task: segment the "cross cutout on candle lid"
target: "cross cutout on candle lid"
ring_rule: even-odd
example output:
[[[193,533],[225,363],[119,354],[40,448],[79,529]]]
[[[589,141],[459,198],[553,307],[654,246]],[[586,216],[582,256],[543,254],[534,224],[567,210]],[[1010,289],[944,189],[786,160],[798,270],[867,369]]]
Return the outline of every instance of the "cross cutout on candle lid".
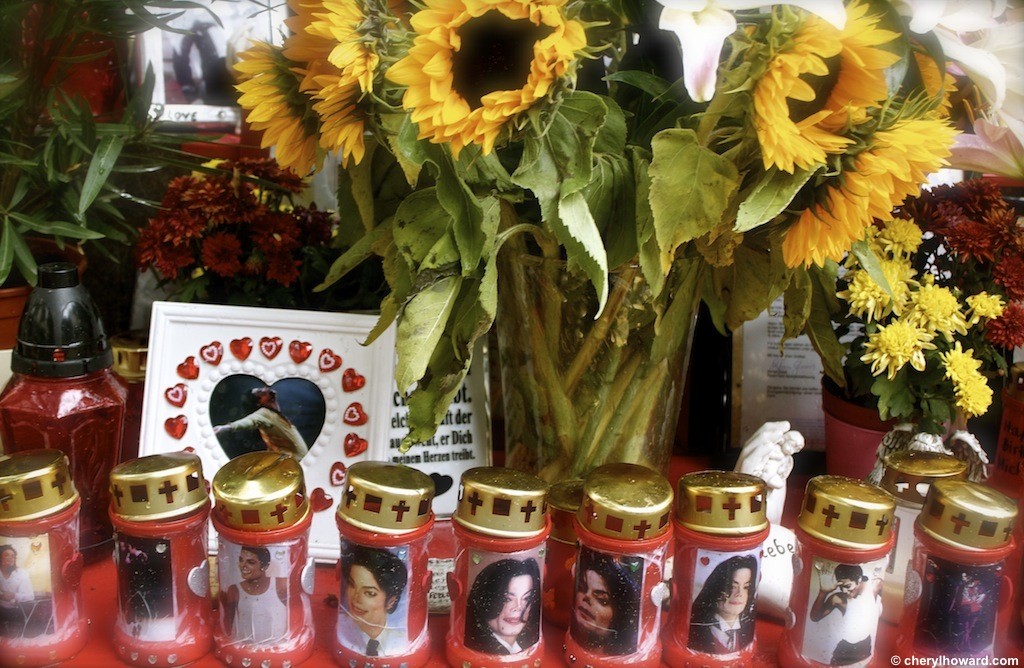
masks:
[[[404,499],[399,501],[399,503],[392,506],[391,508],[396,514],[396,522],[402,522],[405,513],[411,510],[411,509],[406,503]]]
[[[652,528],[652,525],[650,524],[644,519],[638,524],[633,527],[637,532],[638,539],[644,539],[648,529]]]
[[[723,504],[722,508],[728,512],[729,519],[730,521],[735,520],[736,509],[737,510],[742,508],[742,504],[737,501],[735,496],[730,496],[728,502]]]
[[[113,495],[118,506],[120,507],[122,504],[122,500],[124,493],[118,485],[114,485],[113,491]]]
[[[58,471],[55,476],[53,482],[51,483],[51,487],[58,489],[58,493],[63,496],[64,494],[64,486],[67,480],[62,471]]]
[[[534,512],[536,512],[537,508],[531,498],[527,503],[521,510],[525,516],[525,522],[530,522],[531,517]]]
[[[170,480],[165,480],[162,486],[158,489],[158,493],[164,495],[168,504],[172,504],[174,492],[178,490],[178,486],[172,484]]]
[[[0,492],[0,507],[5,511],[9,510],[9,502],[14,496],[6,489],[2,489]]]
[[[278,524],[284,523],[284,515],[287,510],[287,506],[280,503],[276,505],[276,506],[274,511],[270,512],[270,515],[277,518]]]
[[[965,514],[962,512],[957,516],[952,517],[950,521],[955,525],[954,534],[959,535],[965,527],[969,527],[971,524],[971,522],[967,520]]]
[[[884,532],[886,527],[889,523],[889,517],[884,516],[880,518],[874,523],[878,526],[878,535],[881,536]]]
[[[476,490],[472,495],[467,498],[467,502],[471,507],[470,515],[475,516],[478,507],[483,505],[483,501],[480,497]]]
[[[840,514],[836,511],[834,505],[830,504],[827,508],[823,509],[822,514],[826,518],[824,523],[826,527],[831,527],[833,520],[840,518]]]

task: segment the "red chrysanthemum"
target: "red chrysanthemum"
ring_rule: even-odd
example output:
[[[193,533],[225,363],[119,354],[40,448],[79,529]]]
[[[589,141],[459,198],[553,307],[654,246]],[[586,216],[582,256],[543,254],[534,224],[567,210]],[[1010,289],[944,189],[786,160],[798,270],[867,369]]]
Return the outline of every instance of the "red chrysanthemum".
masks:
[[[951,249],[961,262],[993,262],[998,248],[1002,247],[992,228],[983,223],[965,218],[961,218],[958,222],[948,227],[944,234]]]
[[[301,247],[302,243],[296,236],[298,230],[295,222],[291,215],[282,213],[268,213],[259,222],[258,226],[254,225],[252,232],[253,241],[257,248],[265,254],[285,252],[289,253]]]
[[[266,254],[266,278],[271,281],[275,281],[287,287],[297,280],[299,276],[299,267],[302,262],[293,258],[290,252],[273,252]]]
[[[995,345],[1008,349],[1012,349],[1024,345],[1024,308],[1018,302],[1012,302],[1005,307],[1001,316],[989,322],[985,327],[985,337]]]
[[[217,233],[209,236],[202,242],[201,259],[204,266],[210,271],[221,276],[230,277],[240,272],[242,268],[241,258],[242,254],[242,246],[240,240],[231,233]]]
[[[996,283],[1003,287],[1005,294],[1010,301],[1024,301],[1024,257],[1015,252],[1005,252],[993,270],[993,278]]]

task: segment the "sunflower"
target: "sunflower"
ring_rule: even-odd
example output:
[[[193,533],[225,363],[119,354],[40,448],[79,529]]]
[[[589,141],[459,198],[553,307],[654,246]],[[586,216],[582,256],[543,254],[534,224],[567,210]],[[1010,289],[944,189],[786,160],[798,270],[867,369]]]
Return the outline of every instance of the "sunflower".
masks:
[[[874,219],[888,219],[894,208],[910,195],[917,195],[928,174],[945,165],[956,130],[946,120],[926,118],[899,120],[889,129],[876,132],[870,139],[870,145],[854,159],[852,167],[844,171],[836,184],[827,186],[819,202],[802,211],[796,222],[787,232],[783,244],[784,258],[788,266],[823,264],[828,259],[839,261]]]
[[[509,119],[546,97],[559,79],[574,72],[578,52],[587,47],[583,24],[566,18],[563,12],[564,0],[427,0],[425,8],[414,15],[411,22],[417,35],[407,55],[388,70],[387,79],[407,87],[403,97],[403,107],[412,111],[411,120],[419,125],[419,136],[435,143],[449,143],[456,156],[468,144],[480,144],[488,154]]]
[[[320,163],[322,157],[318,151],[318,126],[316,114],[308,97],[299,91],[299,79],[292,62],[286,58],[280,49],[265,43],[258,43],[240,54],[240,60],[235,66],[244,79],[236,88],[242,93],[238,103],[249,112],[247,120],[254,131],[262,132],[261,147],[276,146],[278,164],[284,167],[290,167],[300,174],[305,174]]]
[[[841,152],[854,141],[838,134],[850,123],[862,122],[866,117],[868,108],[879,106],[889,94],[883,71],[899,57],[877,47],[896,38],[898,33],[878,28],[879,17],[868,13],[868,5],[855,0],[847,9],[846,27],[841,31],[815,16],[809,16],[784,50],[772,58],[754,90],[755,128],[762,151],[763,165],[791,173],[798,169],[809,169],[824,162],[827,155]],[[808,114],[800,110],[814,106],[819,96],[809,81],[832,74],[830,64],[834,61],[836,79],[822,105]]]

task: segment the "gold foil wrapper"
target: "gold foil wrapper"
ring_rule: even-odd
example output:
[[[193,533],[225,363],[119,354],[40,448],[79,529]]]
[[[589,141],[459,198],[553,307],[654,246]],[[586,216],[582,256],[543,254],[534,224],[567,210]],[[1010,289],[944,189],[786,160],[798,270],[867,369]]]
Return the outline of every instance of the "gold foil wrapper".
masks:
[[[582,479],[572,479],[552,484],[549,490],[547,498],[549,512],[552,522],[552,527],[550,538],[564,543],[574,545],[578,543],[578,538],[573,521],[582,502],[584,484]]]
[[[153,521],[185,516],[198,509],[205,507],[208,502],[208,495],[200,458],[194,454],[186,452],[175,452],[144,457],[119,464],[111,471],[110,478],[111,507],[116,515],[132,521]]]
[[[809,534],[825,542],[842,547],[854,549],[868,549],[883,545],[889,540],[893,526],[895,499],[887,492],[878,487],[851,478],[824,475],[813,478],[807,484],[802,508],[798,518],[798,525]]]
[[[285,528],[302,522],[311,510],[306,496],[302,470],[297,460],[286,454],[267,452],[253,452],[232,459],[216,473],[212,485],[216,517],[229,527],[244,531],[267,531]]]
[[[45,517],[59,512],[72,505],[79,496],[72,481],[66,456],[61,451],[50,449],[39,449],[15,453],[0,459],[0,521],[26,521]]]
[[[962,479],[966,478],[968,468],[966,463],[952,456],[941,453],[914,451],[900,451],[889,456],[886,460],[886,467],[881,483],[881,487],[900,500],[919,506],[923,504],[932,483],[943,479]]]
[[[404,465],[370,461],[362,461],[354,464],[348,468],[343,485],[345,491],[337,509],[338,517],[355,527],[369,531],[391,534],[400,534],[412,531],[426,524],[432,516],[431,506],[435,491],[433,480],[424,473]]]
[[[939,480],[932,485],[917,521],[917,526],[925,533],[938,541],[961,549],[980,550],[1001,548],[1010,542],[1018,513],[1016,503],[1005,495],[985,485],[964,480]]]
[[[148,330],[134,330],[127,333],[114,336],[109,339],[109,343],[113,356],[113,370],[117,375],[130,382],[140,382],[145,379],[148,357]]]
[[[488,535],[500,537],[529,537],[542,533],[546,526],[547,507],[546,503],[547,483],[534,475],[513,469],[498,467],[479,467],[465,471],[461,477],[457,505],[453,520],[468,529]]]
[[[676,516],[681,525],[698,532],[726,536],[738,536],[756,533],[768,527],[766,513],[767,489],[763,480],[755,476],[735,472],[717,471],[702,471],[683,475],[678,484]]]
[[[650,469],[636,464],[615,463],[602,466],[591,472],[585,480],[582,504],[577,515],[580,524],[596,534],[624,540],[643,540],[660,536],[669,531],[673,500],[673,488],[664,477]]]

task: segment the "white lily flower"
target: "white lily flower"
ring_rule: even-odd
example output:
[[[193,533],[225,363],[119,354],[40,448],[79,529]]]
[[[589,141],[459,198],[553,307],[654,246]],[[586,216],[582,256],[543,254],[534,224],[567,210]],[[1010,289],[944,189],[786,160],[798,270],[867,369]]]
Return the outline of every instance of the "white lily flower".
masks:
[[[765,0],[657,0],[664,7],[658,27],[675,33],[680,41],[683,55],[684,83],[691,98],[698,102],[706,102],[712,98],[715,91],[718,65],[725,39],[737,29],[737,22],[731,11],[748,10],[766,6]],[[792,0],[773,4],[789,4],[816,14],[840,30],[845,25],[846,15],[842,0]]]
[[[1012,127],[1000,127],[979,118],[974,123],[975,134],[961,134],[952,148],[951,166],[962,169],[1017,178],[1024,178],[1024,145],[1019,134],[1015,133]],[[1016,120],[1017,131],[1021,131],[1020,122]]]

